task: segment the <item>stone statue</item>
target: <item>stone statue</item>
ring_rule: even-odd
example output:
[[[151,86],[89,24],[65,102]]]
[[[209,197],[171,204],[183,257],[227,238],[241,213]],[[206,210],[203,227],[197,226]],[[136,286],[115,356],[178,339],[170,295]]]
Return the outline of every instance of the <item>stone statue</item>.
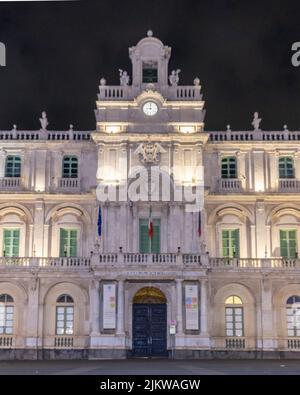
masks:
[[[127,86],[129,84],[129,80],[130,78],[128,74],[127,75],[127,71],[123,71],[122,69],[119,69],[120,77],[120,85],[123,86]]]
[[[42,116],[43,117],[39,118],[41,125],[42,130],[46,130],[48,125],[49,125],[47,118],[47,115],[45,111],[42,112]]]
[[[70,124],[69,127],[69,131],[72,132],[73,130],[73,124]]]
[[[14,124],[12,130],[12,132],[16,132],[17,128],[17,126],[18,125]]]
[[[288,132],[289,131],[287,125],[286,124],[282,127],[284,128],[284,132]]]
[[[100,84],[101,86],[105,86],[106,84],[106,79],[102,77],[100,80]]]
[[[227,132],[231,132],[231,127],[229,123],[227,126]]]
[[[196,77],[193,82],[195,86],[199,86],[200,84],[200,79],[197,77]]]
[[[253,122],[252,120],[252,125],[254,128],[254,130],[260,130],[259,128],[261,120],[263,119],[257,117],[259,116],[258,112],[255,112],[254,115]]]
[[[182,70],[178,69],[176,71],[174,70],[172,71],[170,76],[169,77],[169,81],[172,87],[173,86],[177,86],[179,81],[179,74],[181,71]]]

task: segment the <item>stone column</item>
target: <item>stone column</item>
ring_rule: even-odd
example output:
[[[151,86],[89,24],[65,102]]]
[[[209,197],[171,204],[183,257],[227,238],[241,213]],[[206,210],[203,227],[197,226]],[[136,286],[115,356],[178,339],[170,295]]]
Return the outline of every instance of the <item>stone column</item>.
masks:
[[[6,153],[4,149],[0,149],[0,178],[6,177],[5,176],[5,165],[6,157]]]
[[[261,344],[261,348],[264,350],[273,350],[275,346],[274,342],[273,323],[273,317],[272,294],[272,283],[270,279],[262,278],[261,283],[261,307],[260,305],[261,313],[261,331],[258,335],[262,335]]]
[[[38,199],[35,203],[34,219],[34,223],[33,234],[34,234],[33,241],[33,250],[34,250],[37,257],[42,257],[43,255],[43,245],[44,239],[43,241],[44,229],[44,205],[43,201],[39,200]]]
[[[124,335],[124,280],[119,280],[118,283],[118,302],[117,307],[118,305],[117,314],[117,334],[120,335]]]
[[[27,348],[32,349],[36,349],[38,346],[39,337],[38,339],[38,325],[39,325],[38,321],[39,313],[38,315],[39,303],[38,297],[39,295],[39,278],[37,277],[37,273],[33,273],[33,278],[31,278],[29,282],[28,293],[28,299],[26,315],[26,338],[25,343]]]
[[[99,336],[100,334],[100,304],[99,285],[99,281],[95,279],[92,279],[90,283],[89,289],[90,295],[90,312],[91,332],[90,336]]]
[[[201,283],[201,291],[200,310],[200,325],[201,333],[203,334],[207,334],[208,330],[207,323],[207,286],[208,280],[206,279],[202,279],[200,283]]]
[[[265,254],[265,250],[266,244],[265,246],[266,229],[265,222],[266,218],[265,209],[265,204],[263,200],[258,200],[256,203],[256,246],[257,258],[264,258]]]
[[[183,326],[182,301],[182,288],[183,280],[181,279],[176,279],[176,293],[177,299],[176,297],[177,305],[177,334],[179,335],[183,335]]]

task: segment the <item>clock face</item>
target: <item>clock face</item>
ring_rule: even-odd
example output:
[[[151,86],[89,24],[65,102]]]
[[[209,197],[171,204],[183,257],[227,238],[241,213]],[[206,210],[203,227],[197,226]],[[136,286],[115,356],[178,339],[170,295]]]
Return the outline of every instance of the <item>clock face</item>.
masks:
[[[152,102],[146,102],[143,106],[143,111],[145,115],[150,116],[154,116],[158,111],[158,107],[156,103]]]

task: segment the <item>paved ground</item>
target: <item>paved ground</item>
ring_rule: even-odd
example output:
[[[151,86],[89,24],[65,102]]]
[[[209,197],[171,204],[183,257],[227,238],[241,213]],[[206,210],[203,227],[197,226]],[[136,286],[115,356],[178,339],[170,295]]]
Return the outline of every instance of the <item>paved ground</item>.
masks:
[[[0,361],[0,375],[22,374],[23,375],[104,375],[132,375],[137,374],[150,375],[219,375],[242,374],[250,375],[252,374],[275,375],[300,375],[300,360],[286,360],[282,361],[278,360],[215,360],[211,361],[201,360],[179,360],[175,361],[167,360],[133,360],[111,361],[42,361]]]

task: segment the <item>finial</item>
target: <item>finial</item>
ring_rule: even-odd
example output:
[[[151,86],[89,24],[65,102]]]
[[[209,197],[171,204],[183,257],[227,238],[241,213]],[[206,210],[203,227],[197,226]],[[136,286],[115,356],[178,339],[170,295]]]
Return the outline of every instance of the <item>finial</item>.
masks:
[[[69,127],[70,128],[69,131],[73,131],[73,124],[70,124]]]
[[[106,79],[102,77],[100,80],[100,84],[101,86],[105,86],[106,84]]]
[[[227,126],[227,132],[230,132],[231,131],[231,127],[229,123]]]
[[[286,124],[283,126],[284,130],[284,131],[288,131],[288,128]]]
[[[14,123],[12,131],[16,131],[17,129],[17,125],[15,124]]]
[[[193,82],[195,86],[199,86],[200,84],[200,79],[197,77],[196,77]]]
[[[152,30],[148,30],[147,35],[148,37],[152,37],[153,35],[153,31]]]

